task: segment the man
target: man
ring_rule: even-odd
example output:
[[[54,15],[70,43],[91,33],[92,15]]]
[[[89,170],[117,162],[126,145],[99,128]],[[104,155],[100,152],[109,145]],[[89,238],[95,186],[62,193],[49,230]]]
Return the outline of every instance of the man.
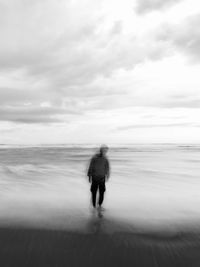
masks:
[[[92,199],[92,203],[94,208],[96,207],[96,196],[98,189],[99,191],[99,198],[98,202],[100,210],[104,199],[104,193],[106,189],[105,186],[105,180],[106,182],[109,178],[110,172],[109,162],[106,156],[107,150],[108,152],[108,148],[106,145],[102,145],[99,150],[99,153],[93,156],[90,162],[89,168],[87,174],[89,178],[89,182],[92,183],[91,186]]]

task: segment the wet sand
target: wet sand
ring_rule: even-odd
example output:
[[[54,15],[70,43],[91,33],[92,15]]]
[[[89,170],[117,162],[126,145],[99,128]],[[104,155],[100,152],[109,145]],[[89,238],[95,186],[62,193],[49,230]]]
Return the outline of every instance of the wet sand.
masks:
[[[105,266],[109,267],[113,266],[164,267],[199,267],[200,263],[200,232],[194,231],[168,231],[151,231],[143,229],[136,229],[131,231],[127,226],[115,221],[108,221],[98,213],[99,216],[91,218],[85,230],[53,229],[48,229],[44,227],[11,226],[2,226],[0,229],[0,266],[5,267],[9,266],[32,267],[61,267],[65,266],[74,267],[83,266],[100,267]],[[111,231],[108,229],[116,229]]]

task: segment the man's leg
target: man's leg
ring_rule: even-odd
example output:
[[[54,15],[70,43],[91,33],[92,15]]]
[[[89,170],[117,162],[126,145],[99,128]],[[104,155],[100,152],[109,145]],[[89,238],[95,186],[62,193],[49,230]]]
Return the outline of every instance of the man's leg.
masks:
[[[98,186],[96,183],[92,182],[91,189],[92,197],[92,201],[93,207],[96,207],[96,197]]]
[[[99,185],[99,203],[98,203],[100,207],[102,205],[104,198],[105,186],[105,182],[101,182]]]

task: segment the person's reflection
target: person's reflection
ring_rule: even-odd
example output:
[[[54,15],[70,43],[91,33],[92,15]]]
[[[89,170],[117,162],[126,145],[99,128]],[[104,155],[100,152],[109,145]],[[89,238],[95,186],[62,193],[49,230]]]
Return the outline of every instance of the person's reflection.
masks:
[[[96,199],[97,191],[99,191],[98,207],[98,211],[99,217],[102,217],[102,209],[103,211],[102,205],[104,198],[104,193],[106,189],[105,184],[105,182],[109,179],[110,173],[110,166],[108,158],[106,156],[107,150],[108,152],[108,148],[106,145],[102,145],[99,150],[99,153],[96,154],[91,158],[87,174],[89,178],[89,181],[91,184],[92,202],[94,208],[96,208]]]
[[[93,209],[91,213],[91,217],[89,217],[88,224],[87,223],[87,228],[88,232],[96,234],[100,233],[104,231],[105,223],[105,221],[102,210],[100,209]]]

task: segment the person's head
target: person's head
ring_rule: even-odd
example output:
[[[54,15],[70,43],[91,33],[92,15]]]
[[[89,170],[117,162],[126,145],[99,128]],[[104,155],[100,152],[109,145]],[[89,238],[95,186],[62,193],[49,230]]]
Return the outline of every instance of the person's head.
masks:
[[[109,149],[107,145],[101,145],[100,148],[100,154],[104,156],[105,156],[108,150]]]

